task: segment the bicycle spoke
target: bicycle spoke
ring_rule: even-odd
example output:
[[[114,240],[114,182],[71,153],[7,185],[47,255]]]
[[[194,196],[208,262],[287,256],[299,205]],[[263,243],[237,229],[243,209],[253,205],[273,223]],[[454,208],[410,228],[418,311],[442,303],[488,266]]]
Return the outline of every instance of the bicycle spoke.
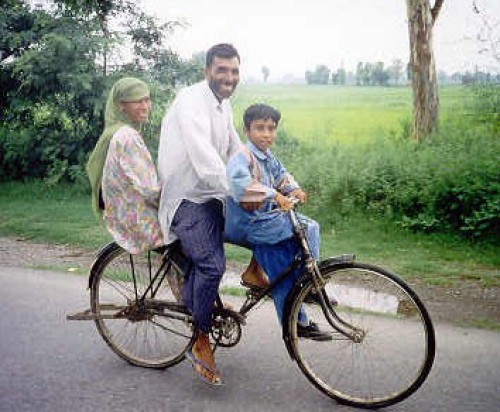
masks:
[[[433,362],[435,342],[432,325],[425,309],[404,283],[387,272],[369,265],[355,264],[350,268],[322,273],[327,281],[324,289],[328,296],[339,302],[333,309],[341,320],[363,333],[350,338],[337,332],[332,334],[332,341],[320,342],[308,339],[292,339],[293,345],[298,364],[309,379],[322,391],[340,401],[354,406],[371,407],[387,406],[406,398],[418,388],[426,377]],[[333,329],[320,306],[304,304],[308,317],[319,325],[321,330],[326,331]],[[290,324],[297,322],[299,309],[312,284],[308,284],[294,302]],[[338,323],[334,316],[333,323]]]
[[[185,322],[186,316],[182,307],[176,300],[165,275],[160,271],[162,256],[153,252],[148,256],[136,255],[132,258],[122,249],[116,245],[97,267],[98,272],[93,282],[91,290],[91,303],[93,311],[97,314],[96,324],[100,333],[111,348],[120,356],[132,363],[139,366],[159,368],[171,366],[181,361],[186,350],[192,345],[194,332],[189,324]],[[169,317],[164,314],[158,314],[150,308],[150,304],[167,305],[173,316]],[[107,308],[114,307],[123,307],[120,318],[105,316]],[[171,272],[180,270],[173,264],[166,262],[166,266]],[[154,295],[154,300],[144,300],[144,294],[149,288],[148,295]],[[155,283],[154,290],[148,287],[153,279]],[[183,275],[174,275],[181,279]],[[140,301],[135,301],[137,295]]]
[[[171,328],[169,328],[154,321],[151,321],[152,323],[156,325],[162,329],[166,331],[177,335],[186,338],[190,338],[192,334],[193,333],[188,334],[179,332]]]

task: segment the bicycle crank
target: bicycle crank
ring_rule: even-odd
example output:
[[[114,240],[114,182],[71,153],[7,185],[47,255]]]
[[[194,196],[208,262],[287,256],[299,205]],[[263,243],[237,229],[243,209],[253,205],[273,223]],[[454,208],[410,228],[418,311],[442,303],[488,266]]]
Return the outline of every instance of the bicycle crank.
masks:
[[[215,346],[228,347],[233,347],[240,341],[242,333],[241,324],[244,324],[245,320],[239,313],[228,309],[218,309],[214,311],[212,324],[211,335],[215,342]]]

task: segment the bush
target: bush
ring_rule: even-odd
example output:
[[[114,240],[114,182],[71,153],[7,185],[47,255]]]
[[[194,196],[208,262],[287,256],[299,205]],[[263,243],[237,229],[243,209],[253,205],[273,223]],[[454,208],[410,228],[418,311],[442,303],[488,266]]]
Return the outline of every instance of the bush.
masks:
[[[439,131],[420,144],[394,136],[383,137],[363,146],[343,146],[333,145],[320,148],[303,146],[296,150],[291,162],[286,158],[287,168],[293,172],[297,179],[312,194],[310,208],[323,224],[328,224],[359,209],[376,215],[395,220],[405,227],[414,230],[429,232],[454,232],[471,239],[492,239],[497,241],[500,227],[500,169],[497,164],[500,145],[498,137],[498,127],[492,120],[484,121],[484,102],[481,98],[477,116],[472,110],[472,118],[453,118],[442,125]],[[491,97],[490,105],[496,101]]]
[[[4,154],[0,159],[0,178],[4,179],[39,178],[46,179],[48,183],[56,183],[62,180],[80,181],[86,158],[94,143],[94,136],[98,135],[97,129],[101,125],[90,116],[76,112],[71,95],[60,95],[51,102],[38,103],[33,105],[22,104],[6,113],[7,121],[3,122],[0,131],[0,151]]]
[[[478,123],[480,123],[491,129],[492,133],[498,135],[500,132],[500,85],[483,85],[474,86],[475,97],[472,107],[470,108],[473,115],[473,120]]]
[[[28,101],[17,101],[15,105],[5,112],[5,120],[0,123],[0,180],[43,179],[50,185],[63,181],[72,182],[88,188],[88,181],[85,166],[91,152],[102,131],[105,93],[100,96],[94,91],[94,94],[86,93],[76,96],[72,93],[58,94],[52,99],[34,104]],[[143,130],[145,140],[155,159],[156,157],[161,121],[167,104],[172,95],[171,88],[164,86],[160,89],[157,84],[152,84],[153,108],[151,120]],[[106,81],[108,87],[96,85],[96,89],[108,89],[121,74],[109,77]]]

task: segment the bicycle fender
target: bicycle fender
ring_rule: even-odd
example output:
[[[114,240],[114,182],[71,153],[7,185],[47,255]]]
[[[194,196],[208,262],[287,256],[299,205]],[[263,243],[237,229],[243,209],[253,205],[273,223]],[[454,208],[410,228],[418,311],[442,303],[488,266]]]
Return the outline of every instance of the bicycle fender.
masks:
[[[291,315],[291,311],[292,305],[296,297],[307,284],[311,282],[311,279],[308,279],[304,276],[302,276],[297,279],[291,292],[287,297],[283,314],[282,335],[285,345],[290,356],[293,361],[295,361],[295,355],[291,343],[291,335],[290,331],[291,325],[289,319]]]
[[[302,289],[312,282],[312,279],[307,275],[303,275],[297,279],[291,292],[288,296],[285,305],[283,316],[284,321],[282,327],[282,337],[288,352],[293,361],[295,361],[295,355],[292,348],[291,341],[291,335],[290,331],[291,325],[288,319],[291,315],[292,305],[295,299]],[[352,266],[355,260],[355,254],[345,254],[338,257],[330,257],[318,263],[319,271],[324,271],[333,268],[346,268]]]
[[[356,258],[355,254],[345,254],[335,257],[330,257],[323,260],[318,263],[319,270],[325,270],[334,266],[337,267],[342,266],[347,267],[353,264]]]
[[[108,254],[120,247],[116,242],[110,242],[101,248],[97,253],[93,263],[92,263],[89,276],[87,289],[91,288],[93,280],[101,263]]]

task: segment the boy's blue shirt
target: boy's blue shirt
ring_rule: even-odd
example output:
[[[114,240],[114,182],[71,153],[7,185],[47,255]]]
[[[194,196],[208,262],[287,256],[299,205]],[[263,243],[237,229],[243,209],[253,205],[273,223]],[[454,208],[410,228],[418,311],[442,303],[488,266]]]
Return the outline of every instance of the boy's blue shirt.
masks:
[[[262,208],[249,212],[240,207],[239,202],[248,186],[252,183],[253,178],[251,174],[248,157],[242,152],[238,152],[228,160],[226,168],[231,194],[227,199],[226,214],[226,238],[230,242],[247,246],[253,244],[275,244],[292,236],[292,231],[288,216],[276,209],[274,199],[277,189],[285,178],[289,176],[285,168],[276,156],[268,149],[265,153],[259,149],[250,140],[245,144],[260,167],[260,183],[266,186],[267,190]],[[286,195],[300,186],[293,182],[280,188],[280,192]]]

